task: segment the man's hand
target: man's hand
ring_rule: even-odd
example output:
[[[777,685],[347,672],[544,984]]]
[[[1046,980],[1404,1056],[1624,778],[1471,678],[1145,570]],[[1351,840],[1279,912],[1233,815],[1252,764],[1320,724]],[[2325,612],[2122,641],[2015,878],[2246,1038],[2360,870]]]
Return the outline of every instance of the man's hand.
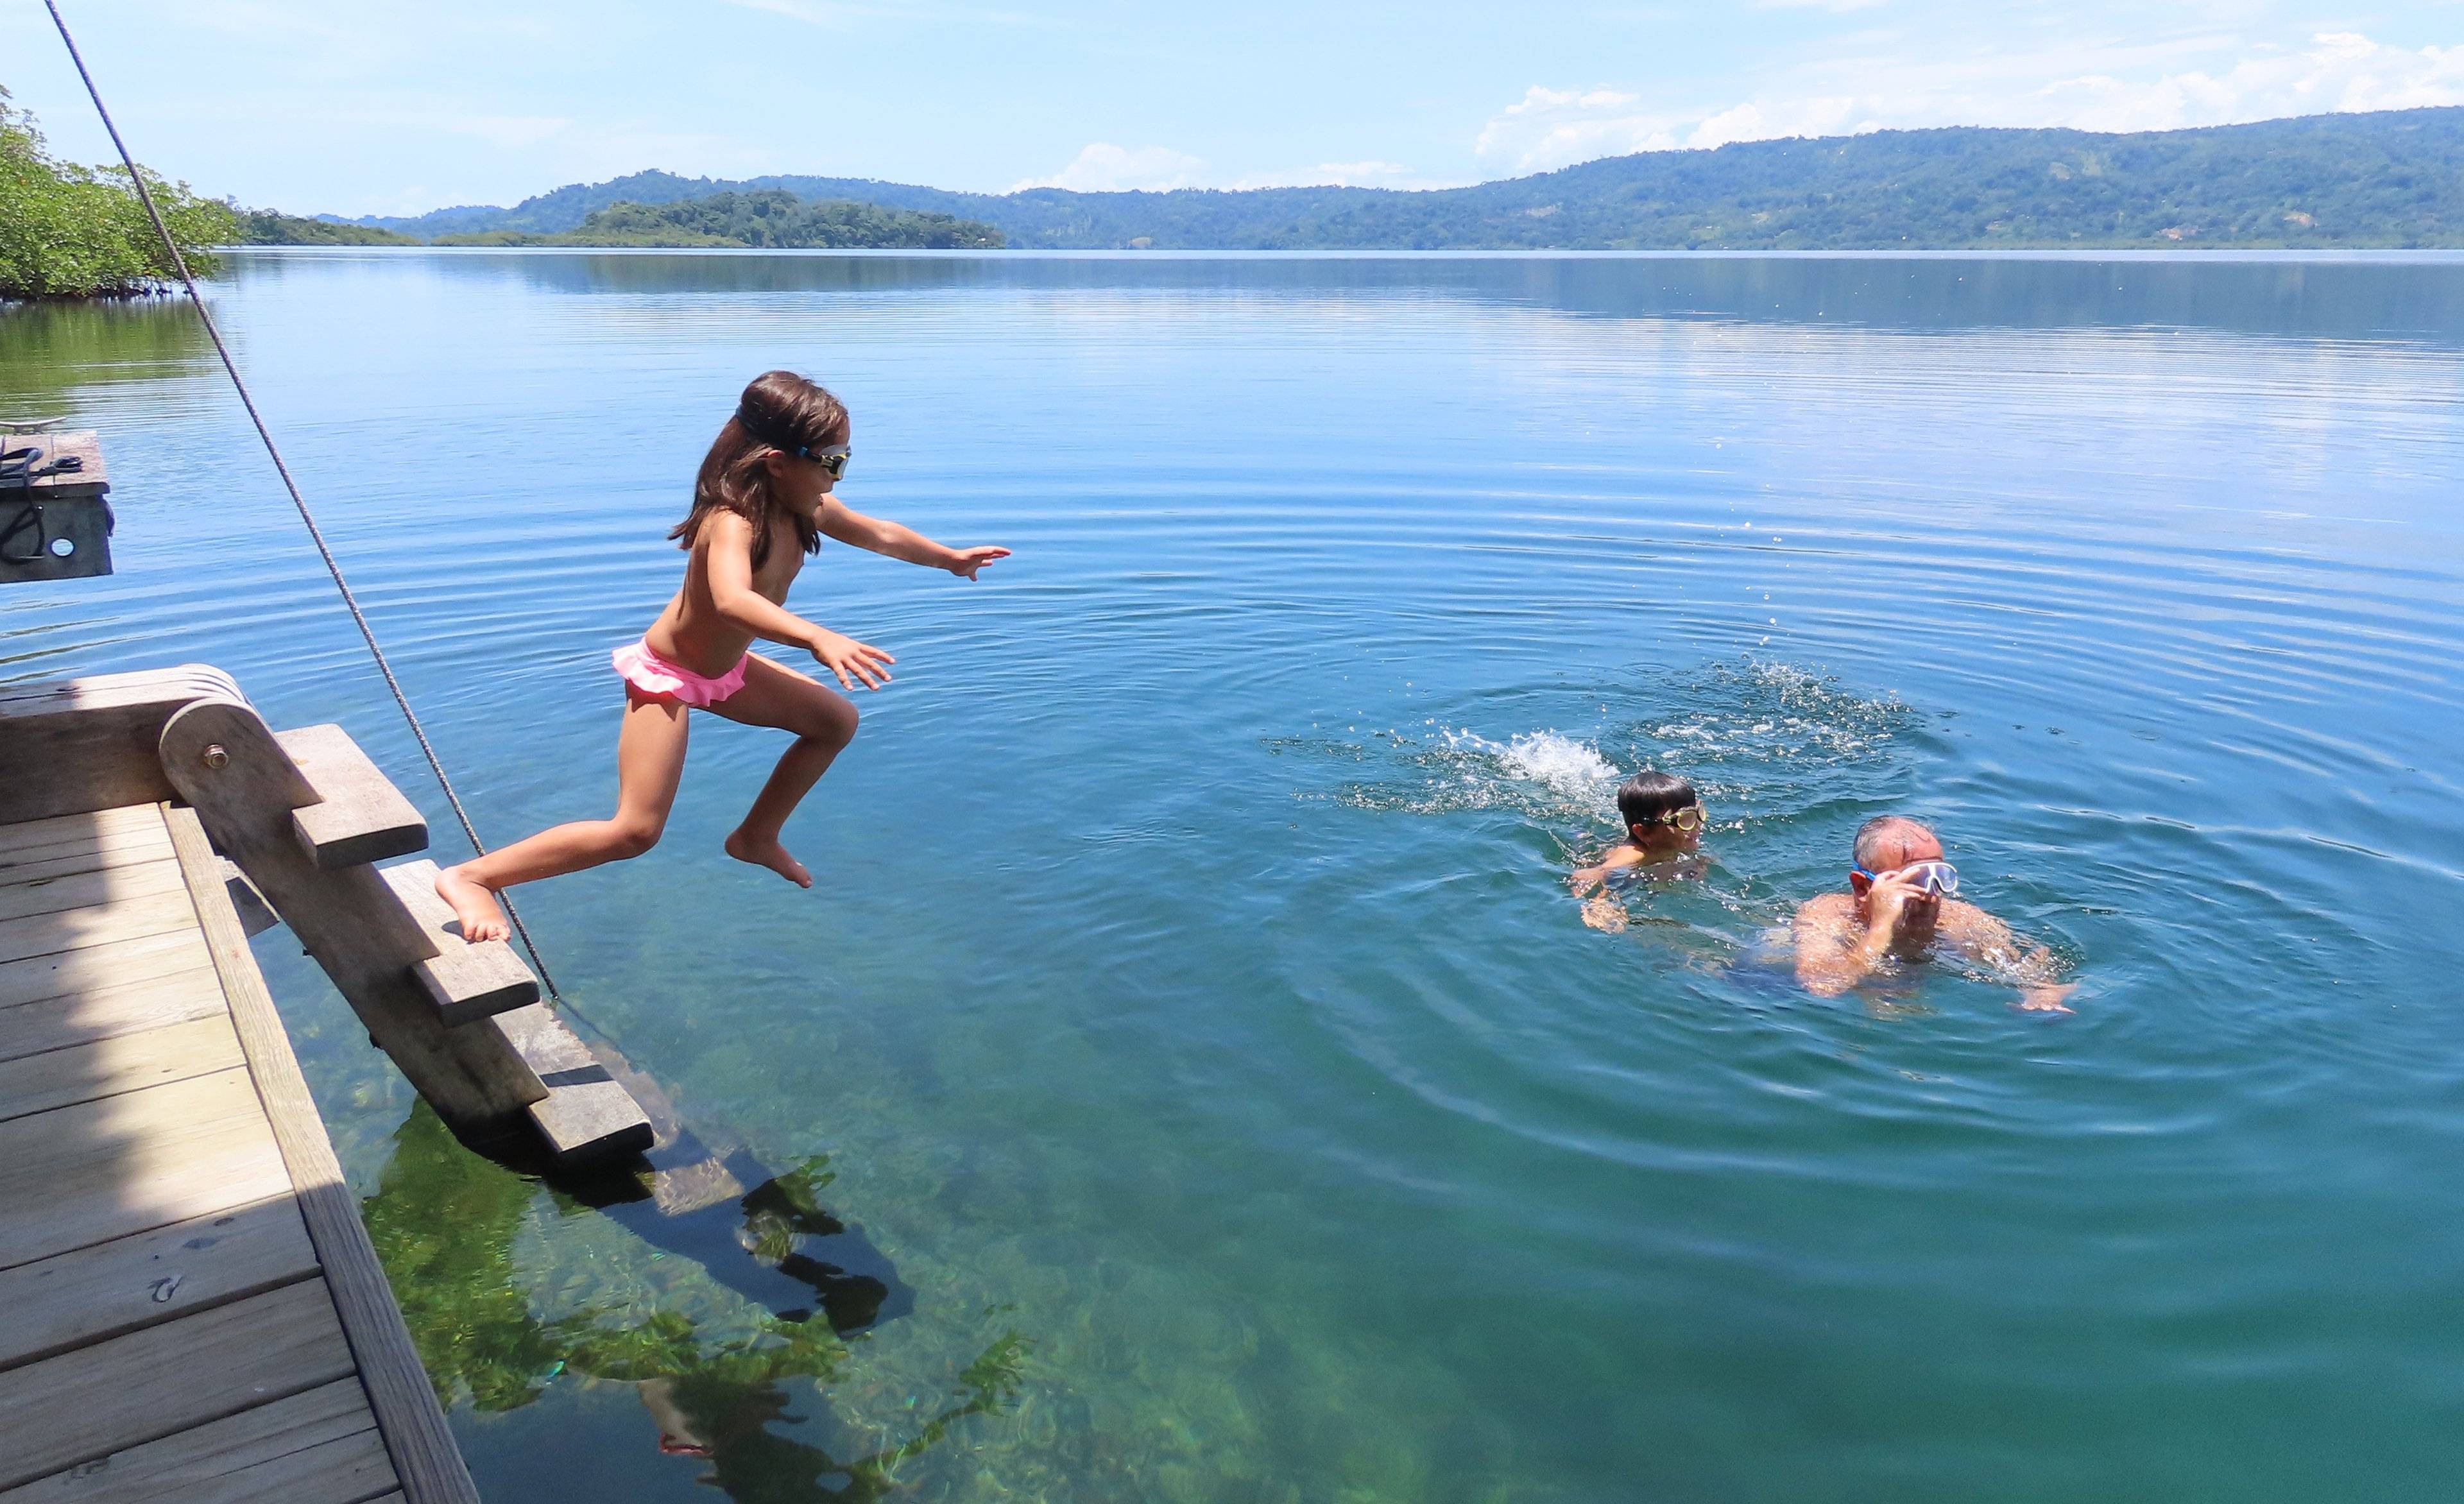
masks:
[[[825,629],[818,629],[809,646],[813,656],[835,675],[843,687],[851,691],[860,680],[866,688],[877,690],[891,678],[887,667],[896,660],[883,651]]]
[[[975,581],[979,570],[993,562],[1010,556],[1011,551],[1004,547],[987,545],[954,551],[952,559],[944,566],[955,575]]]
[[[1925,896],[1903,873],[1894,872],[1876,877],[1868,891],[1868,931],[1863,948],[1870,957],[1877,958],[1887,950],[1897,934],[1900,923],[1909,904],[1921,900]]]

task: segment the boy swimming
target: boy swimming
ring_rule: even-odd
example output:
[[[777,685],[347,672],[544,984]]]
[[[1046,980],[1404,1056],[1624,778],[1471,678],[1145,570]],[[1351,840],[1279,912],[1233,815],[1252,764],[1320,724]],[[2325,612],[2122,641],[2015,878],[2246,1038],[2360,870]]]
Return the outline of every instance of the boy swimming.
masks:
[[[1700,864],[1684,860],[1696,853],[1706,818],[1699,794],[1685,779],[1668,773],[1645,769],[1630,778],[1617,789],[1617,802],[1628,837],[1606,852],[1595,864],[1578,869],[1570,875],[1569,885],[1578,897],[1589,897],[1595,887],[1617,873],[1639,876],[1678,877],[1699,875]],[[1623,912],[1602,893],[1585,904],[1584,921],[1595,928],[1623,929]]]

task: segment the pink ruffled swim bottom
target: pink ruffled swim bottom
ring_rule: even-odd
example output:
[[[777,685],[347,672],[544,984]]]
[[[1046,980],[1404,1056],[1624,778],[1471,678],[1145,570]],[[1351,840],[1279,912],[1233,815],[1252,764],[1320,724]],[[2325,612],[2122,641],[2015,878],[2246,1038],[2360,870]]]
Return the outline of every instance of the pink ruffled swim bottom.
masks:
[[[689,706],[707,708],[726,699],[743,688],[749,655],[721,676],[710,677],[668,661],[650,650],[644,639],[618,649],[610,657],[615,671],[635,690],[649,696],[671,698]]]

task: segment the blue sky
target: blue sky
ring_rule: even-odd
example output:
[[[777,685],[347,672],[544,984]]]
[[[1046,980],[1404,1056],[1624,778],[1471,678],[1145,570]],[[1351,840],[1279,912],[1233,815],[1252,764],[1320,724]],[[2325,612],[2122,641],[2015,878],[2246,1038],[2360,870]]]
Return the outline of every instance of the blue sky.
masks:
[[[1090,188],[1339,182],[1419,188],[1508,176],[1629,151],[1764,137],[1953,123],[2160,128],[2343,109],[2464,103],[2464,1],[1988,4],[1948,0],[1747,0],[1747,4],[1425,5],[1292,3],[1155,5],[1099,0],[61,0],[140,157],[209,192],[300,212],[407,213],[457,203],[507,203],[558,185],[652,167],[722,176],[805,171],[998,191],[1036,183]],[[108,152],[37,0],[0,6],[0,79],[41,122],[61,154],[98,161]]]

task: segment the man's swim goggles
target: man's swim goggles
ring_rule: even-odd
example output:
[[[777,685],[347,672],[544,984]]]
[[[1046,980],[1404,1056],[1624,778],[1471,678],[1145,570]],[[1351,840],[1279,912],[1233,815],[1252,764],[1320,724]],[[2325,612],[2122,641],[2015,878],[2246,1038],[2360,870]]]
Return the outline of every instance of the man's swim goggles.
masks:
[[[1895,871],[1897,874],[1905,876],[1920,893],[1931,896],[1953,896],[1959,891],[1959,878],[1954,867],[1947,860],[1929,859],[1912,863]],[[1871,884],[1882,876],[1857,865],[1851,871]]]

